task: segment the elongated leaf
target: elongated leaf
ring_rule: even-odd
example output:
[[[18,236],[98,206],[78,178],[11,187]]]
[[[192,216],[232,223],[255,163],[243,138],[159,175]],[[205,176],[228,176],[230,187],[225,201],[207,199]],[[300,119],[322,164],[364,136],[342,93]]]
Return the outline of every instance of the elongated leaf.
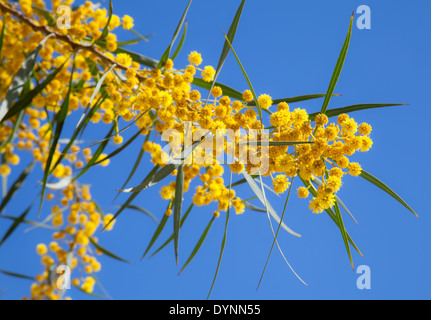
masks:
[[[141,258],[142,259],[144,258],[153,245],[164,228],[166,224],[166,223],[170,216],[165,214],[164,215],[161,221],[151,239],[150,242]]]
[[[143,127],[133,135],[127,142],[123,143],[120,147],[116,149],[105,157],[101,159],[96,161],[93,165],[96,165],[113,157],[119,153],[132,143],[138,136],[140,136],[142,131],[146,129],[146,127]]]
[[[159,61],[154,59],[132,51],[124,49],[119,47],[115,50],[115,54],[121,53],[125,53],[129,55],[132,59],[134,61],[151,68],[156,68],[159,62]]]
[[[58,141],[62,132],[63,126],[67,116],[69,108],[69,104],[72,85],[73,76],[75,69],[75,58],[73,61],[73,65],[69,82],[69,88],[67,93],[60,108],[60,110],[57,114],[55,121],[55,130],[53,130],[54,134],[52,138],[47,160],[46,161],[43,179],[42,186],[41,198],[39,208],[39,216],[42,209],[43,202],[44,196],[47,180],[49,175],[53,157],[57,147]]]
[[[269,202],[265,201],[265,199],[263,193],[254,180],[250,175],[245,172],[241,173],[243,174],[245,178],[252,190],[261,202],[268,210],[270,214],[276,221],[278,224],[281,221],[281,226],[288,232],[294,236],[299,237],[301,237],[301,235],[297,233],[292,230],[282,222],[277,214]]]
[[[353,112],[363,110],[369,109],[386,107],[399,106],[404,106],[408,104],[356,104],[358,105],[353,105],[345,107],[329,109],[326,112],[327,117],[335,117],[341,114]],[[311,121],[315,120],[314,119],[319,113],[312,113],[308,115]]]
[[[130,205],[130,204],[139,193],[140,192],[134,192],[136,193],[132,193],[130,196],[120,208],[114,215],[112,219],[104,226],[103,230],[112,223],[113,220],[117,218],[117,217],[126,207]],[[159,167],[159,165],[156,165],[149,173],[144,179],[143,182],[156,173]]]
[[[102,141],[92,157],[91,158],[87,163],[85,167],[81,170],[79,174],[73,178],[73,181],[75,181],[85,173],[89,168],[95,164],[99,157],[101,155],[109,141],[106,137],[111,137],[111,136],[115,129],[115,124],[113,124],[110,130],[106,136],[104,140]]]
[[[232,170],[230,173],[229,192],[228,205],[226,213],[225,227],[221,245],[219,257],[217,265],[216,270],[211,287],[207,296],[207,300],[208,300],[210,296],[217,278],[218,272],[220,267],[223,254],[226,243],[227,235],[227,231],[229,219],[231,202],[231,195],[232,175]]]
[[[174,241],[175,259],[178,266],[178,253],[179,235],[181,216],[182,203],[183,199],[184,179],[183,165],[181,164],[178,168],[177,173],[175,190],[174,207],[173,231],[174,237]]]
[[[131,209],[142,212],[143,213],[150,217],[156,224],[159,224],[159,222],[158,220],[152,213],[145,209],[141,207],[133,205],[129,205],[125,208]]]
[[[0,60],[1,58],[3,45],[5,29],[6,27],[6,20],[5,15],[3,15],[2,24],[2,29],[0,35]]]
[[[348,32],[344,43],[342,48],[334,70],[332,75],[324,101],[321,109],[321,113],[325,114],[331,98],[332,96],[343,66],[347,53],[350,42],[352,29],[353,17],[353,12],[352,14],[349,26]]]
[[[6,241],[15,230],[23,221],[26,216],[30,210],[31,208],[31,206],[29,206],[13,223],[10,227],[6,232],[2,239],[0,241],[0,246]]]
[[[354,217],[343,202],[341,200],[338,196],[339,195],[335,194],[336,199],[339,204],[339,206],[340,204],[353,220],[356,224],[357,223],[356,219]],[[317,185],[319,186],[323,184],[323,183],[320,179],[316,177],[312,177],[311,180],[313,182]]]
[[[25,84],[28,80],[32,73],[36,62],[37,56],[39,52],[45,43],[53,34],[50,34],[43,39],[40,43],[28,56],[23,62],[20,69],[14,77],[7,93],[0,107],[0,122],[2,122],[5,116],[9,110],[12,104],[15,100],[20,94]]]
[[[109,0],[109,4],[108,19],[106,24],[103,30],[102,31],[101,36],[96,40],[100,40],[98,41],[105,39],[109,32],[109,25],[112,17],[113,11],[113,9],[112,0]]]
[[[129,263],[133,263],[129,261],[122,258],[112,253],[93,240],[90,236],[89,238],[90,242],[100,251],[106,255],[114,259],[124,262]]]
[[[248,84],[250,90],[253,96],[253,100],[257,108],[260,119],[262,122],[262,108],[261,108],[256,94],[249,78],[245,70],[242,65],[238,56],[232,46],[230,41],[229,41],[228,37],[224,36],[226,37],[226,41],[230,47],[230,48],[236,59],[238,64],[239,65],[246,80]]]
[[[173,62],[179,53],[183,45],[187,31],[187,21],[185,21],[184,24],[183,33],[179,43],[171,57],[171,59]]]
[[[0,273],[4,274],[8,276],[11,276],[23,279],[31,280],[33,281],[36,279],[33,277],[21,274],[14,272],[8,271],[1,269],[0,268]]]
[[[325,94],[313,94],[309,95],[304,95],[286,98],[276,99],[272,99],[273,105],[279,104],[281,102],[292,103],[310,100],[314,99],[323,98],[327,95]],[[254,101],[250,101],[249,103],[248,101],[248,106],[256,106],[256,104]],[[341,96],[338,94],[333,94],[333,96]]]
[[[334,207],[334,212],[335,210],[336,217],[339,223],[340,229],[343,239],[346,249],[353,271],[354,270],[354,266],[351,254],[349,243],[347,236],[347,232],[345,228],[341,213],[339,208],[337,200],[335,200]]]
[[[260,285],[262,280],[269,261],[271,254],[275,244],[277,244],[278,249],[285,261],[288,266],[294,274],[303,284],[307,285],[299,276],[294,270],[291,266],[290,264],[285,257],[285,256],[277,240],[278,234],[280,230],[281,226],[281,223],[278,224],[278,228],[275,234],[274,231],[269,214],[268,210],[266,210],[267,215],[270,226],[274,239],[269,253],[263,270],[259,281],[256,290],[257,291]],[[284,216],[287,206],[293,184],[293,177],[292,179],[286,199],[280,221],[283,221]],[[266,202],[265,192],[263,186],[261,189]],[[260,181],[261,186],[263,185],[262,179],[261,175],[259,175]]]
[[[331,208],[328,208],[324,210],[340,230],[342,226],[340,225],[335,213],[334,212]],[[310,193],[315,197],[317,196],[317,193],[313,186],[307,181],[303,179],[299,176],[305,187],[309,189]],[[353,241],[347,231],[346,235],[349,242],[356,250],[362,257],[363,255],[359,249]]]
[[[256,206],[252,204],[247,201],[244,201],[243,203],[246,209],[247,209],[259,212],[265,212],[266,214],[267,210],[265,208],[261,208]]]
[[[242,100],[243,100],[242,93],[228,86],[218,82],[213,83],[222,89],[223,95],[225,95],[235,99]],[[195,77],[193,80],[192,84],[210,91],[212,86],[212,84],[203,80],[203,79]]]
[[[174,239],[174,234],[172,233],[170,237],[155,251],[152,253],[150,257],[154,256],[155,254],[161,250],[167,245]],[[190,212],[193,207],[194,203],[191,203],[191,204],[181,219],[180,225],[180,229],[184,223]]]
[[[175,170],[191,155],[193,151],[199,144],[201,140],[195,142],[190,146],[187,147],[183,152],[183,153],[173,159],[172,163],[166,165],[157,172],[150,176],[139,185],[132,188],[117,190],[123,192],[138,192],[143,190],[161,181]]]
[[[24,219],[23,218],[22,223],[23,223],[31,225],[35,227],[39,227],[51,230],[60,230],[58,229],[60,228],[56,227],[42,223],[37,222],[35,221]],[[14,217],[2,214],[1,216],[0,214],[0,218],[2,218],[15,221],[19,219],[19,217]]]
[[[30,105],[34,97],[35,97],[44,90],[49,83],[53,80],[62,69],[64,65],[69,61],[67,59],[65,62],[49,74],[44,81],[36,86],[36,87],[25,94],[15,103],[14,103],[2,120],[6,120],[21,112]]]
[[[34,167],[36,161],[32,161],[21,173],[18,177],[12,184],[6,195],[4,197],[0,205],[0,212],[4,209],[10,200],[14,195],[19,188],[20,188],[27,177],[32,171]]]
[[[79,286],[74,286],[75,288],[81,292],[93,297],[101,299],[107,299],[107,297],[97,294],[90,292],[88,292],[84,290]]]
[[[170,44],[167,49],[166,49],[159,62],[158,63],[157,68],[160,68],[164,66],[170,55],[171,50],[174,43],[185,21],[186,16],[192,0],[189,0],[189,1],[185,10],[178,24],[174,33]]]
[[[196,254],[199,250],[203,243],[210,229],[215,218],[214,215],[209,222],[205,229],[194,248],[191,254],[184,265],[179,272],[180,275],[182,272],[186,267],[192,260]]]
[[[234,40],[237,29],[242,12],[245,2],[245,0],[242,0],[239,6],[232,22],[228,31],[227,37],[225,34],[225,36],[226,40],[223,46],[222,50],[216,70],[215,74],[214,79],[212,82],[210,90],[211,91],[225,61],[228,55],[230,49],[232,49],[232,44]]]
[[[360,176],[366,180],[373,184],[391,196],[405,207],[410,211],[417,217],[419,217],[418,216],[410,206],[399,196],[389,187],[377,178],[364,170],[363,169],[360,175]]]

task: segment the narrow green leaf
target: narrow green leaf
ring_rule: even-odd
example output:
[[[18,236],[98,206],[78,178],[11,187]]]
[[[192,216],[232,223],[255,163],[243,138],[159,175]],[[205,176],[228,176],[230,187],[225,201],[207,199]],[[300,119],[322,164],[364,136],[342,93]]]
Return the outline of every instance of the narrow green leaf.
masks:
[[[321,113],[325,114],[331,98],[332,96],[343,66],[347,53],[350,42],[352,30],[353,16],[354,14],[352,13],[349,26],[348,32],[344,43],[338,59],[330,81],[326,95],[321,109]]]
[[[45,43],[53,34],[50,34],[43,39],[40,43],[28,56],[23,62],[19,70],[13,78],[12,82],[4,99],[0,107],[0,122],[2,122],[5,116],[9,110],[15,100],[20,94],[25,84],[28,80],[32,73],[36,62],[37,56],[39,52]]]
[[[12,224],[3,237],[0,241],[0,247],[15,230],[23,221],[26,216],[27,215],[31,208],[31,206],[29,206]]]
[[[323,98],[327,95],[325,94],[312,94],[310,95],[304,95],[286,98],[277,99],[273,99],[273,105],[276,105],[280,103],[281,102],[292,103],[310,100],[314,99]],[[248,106],[256,106],[255,102],[253,101],[252,101],[248,103]],[[333,96],[341,96],[338,94],[333,94]]]
[[[299,276],[294,270],[291,266],[290,264],[285,257],[285,256],[277,240],[278,235],[281,227],[281,223],[278,224],[278,228],[275,234],[274,231],[269,214],[268,210],[266,210],[267,215],[270,226],[274,239],[269,253],[263,270],[259,281],[257,286],[256,291],[258,290],[264,275],[266,269],[275,244],[277,244],[278,249],[285,261],[288,266],[294,274],[303,284],[307,285]],[[293,177],[292,179],[286,199],[280,221],[283,221],[284,216],[287,206],[293,184]],[[261,187],[262,192],[266,202],[266,199],[264,189],[262,186],[263,184],[261,175],[259,175]]]
[[[141,258],[142,259],[144,258],[153,245],[164,228],[166,224],[166,223],[170,216],[165,214],[164,214],[162,219],[156,230],[151,239],[150,242]]]
[[[184,179],[183,165],[181,164],[178,168],[177,172],[175,189],[174,208],[173,230],[174,237],[174,241],[175,259],[178,266],[178,253],[179,235],[181,216],[182,203],[183,199]]]
[[[281,222],[281,226],[288,232],[294,236],[299,237],[301,237],[301,235],[297,233],[292,230],[282,222],[279,217],[275,211],[272,207],[270,203],[266,201],[264,196],[261,190],[251,176],[245,172],[241,173],[243,174],[245,178],[252,190],[261,202],[268,210],[268,211],[271,215],[276,221],[277,223]]]
[[[115,129],[115,124],[113,124],[110,130],[106,136],[104,140],[102,141],[90,160],[87,162],[86,166],[82,169],[78,175],[73,178],[73,181],[75,181],[85,173],[91,167],[95,164],[99,157],[101,155],[109,141],[106,137],[110,137],[114,131]]]
[[[179,43],[171,57],[171,59],[173,62],[179,53],[183,45],[185,38],[187,30],[187,21],[185,21],[184,24],[183,33]]]
[[[53,130],[54,134],[52,138],[47,160],[45,166],[44,174],[42,183],[42,187],[41,198],[39,208],[39,216],[42,209],[43,202],[46,185],[50,170],[53,158],[63,127],[65,121],[68,113],[70,97],[72,85],[73,76],[75,69],[75,59],[73,59],[73,65],[69,82],[69,88],[65,98],[64,99],[59,111],[56,116],[55,123],[55,130]]]
[[[108,19],[106,24],[102,32],[100,37],[96,40],[100,40],[98,41],[105,39],[109,32],[109,25],[112,17],[113,11],[113,9],[112,0],[109,0],[109,8]]]
[[[190,146],[186,147],[186,149],[170,163],[166,165],[157,172],[150,176],[139,185],[132,188],[117,190],[123,192],[138,192],[143,190],[161,181],[180,166],[192,153],[194,149],[198,146],[201,140],[195,142]]]
[[[225,95],[235,99],[242,100],[243,100],[242,93],[228,86],[218,82],[213,83],[222,89],[223,95]],[[192,84],[202,88],[210,91],[212,87],[212,84],[207,82],[200,78],[195,77],[193,80]]]
[[[2,25],[2,29],[0,35],[0,60],[1,58],[2,50],[4,38],[5,29],[6,25],[6,19],[4,15],[3,16]]]
[[[214,215],[209,222],[194,248],[191,254],[184,265],[179,272],[180,275],[182,272],[186,267],[192,260],[196,254],[199,250],[203,243],[210,229],[215,218]]]
[[[79,286],[76,286],[74,285],[75,288],[81,292],[93,297],[103,299],[107,299],[107,297],[101,295],[95,294],[91,292],[88,292],[84,290]]]
[[[0,212],[4,209],[10,200],[14,195],[19,188],[20,188],[27,177],[32,171],[34,167],[36,161],[32,161],[21,173],[18,177],[13,183],[7,193],[2,200],[0,204]]]
[[[326,112],[327,117],[335,117],[341,114],[353,112],[368,109],[387,107],[398,106],[404,106],[408,104],[356,104],[358,105],[353,105],[345,107],[329,109]],[[313,113],[309,114],[309,117],[312,122],[314,119],[319,113],[315,112],[317,113]]]
[[[155,254],[161,250],[167,245],[174,239],[174,234],[172,233],[171,235],[158,249],[152,253],[150,257],[154,256]],[[180,225],[180,229],[181,228],[189,214],[194,205],[194,203],[191,203],[191,204],[181,219]]]
[[[139,193],[140,192],[134,192],[136,193],[132,193],[131,195],[114,215],[112,219],[104,226],[103,230],[112,223],[113,220],[117,218],[117,217],[126,207],[130,205],[130,204]],[[159,165],[157,165],[153,167],[153,168],[145,178],[144,178],[143,182],[147,180],[148,179],[156,173],[159,167]]]
[[[262,109],[259,104],[258,99],[250,80],[245,70],[242,65],[238,56],[232,46],[229,40],[225,34],[226,40],[226,41],[230,47],[237,61],[238,65],[239,65],[246,80],[248,84],[250,91],[252,92],[253,98],[255,105],[257,108],[260,119],[262,122]]]
[[[142,212],[143,213],[150,217],[156,224],[159,224],[159,222],[158,220],[152,213],[145,209],[141,207],[133,205],[129,205],[125,208],[131,209]]]
[[[185,21],[186,16],[192,0],[189,0],[189,1],[185,10],[178,24],[174,33],[170,44],[167,49],[166,49],[159,62],[158,63],[157,68],[160,68],[164,66],[170,55],[171,50],[174,43]]]
[[[100,251],[106,255],[114,259],[121,261],[122,262],[131,263],[133,263],[120,257],[112,253],[93,240],[90,236],[89,238],[90,242]]]
[[[227,206],[225,225],[224,234],[222,240],[219,257],[217,265],[216,270],[211,287],[207,296],[207,300],[208,300],[210,296],[214,286],[218,273],[220,267],[223,254],[226,243],[227,235],[227,229],[229,220],[231,201],[231,196],[230,198],[231,193],[232,177],[232,170],[230,173],[229,191],[228,208]]]
[[[340,229],[343,239],[346,249],[352,268],[354,271],[354,266],[351,254],[349,243],[347,236],[347,234],[342,217],[338,204],[337,200],[335,200],[334,206],[334,210],[336,214],[336,217],[339,223]]]
[[[377,178],[364,170],[363,169],[360,175],[360,176],[385,192],[391,196],[405,207],[410,211],[417,217],[419,217],[418,216],[410,206],[399,196],[389,187]]]
[[[122,151],[133,142],[136,138],[140,136],[142,131],[146,129],[146,127],[143,127],[133,135],[129,140],[124,143],[119,147],[102,159],[98,160],[92,165],[96,165],[100,163],[113,157]]]
[[[144,56],[144,55],[127,50],[123,48],[118,48],[115,50],[115,54],[121,53],[125,53],[129,55],[132,59],[134,61],[151,68],[156,68],[159,62],[159,61],[149,57]]]
[[[34,97],[35,97],[44,90],[49,83],[53,80],[62,69],[64,65],[69,61],[67,59],[65,62],[49,74],[43,82],[39,84],[33,89],[21,96],[19,100],[13,104],[4,117],[2,121],[4,121],[8,119],[21,112],[30,105]]]
[[[36,279],[33,277],[29,276],[13,272],[8,271],[1,269],[0,268],[0,273],[7,275],[7,276],[11,276],[24,279],[30,280],[34,281]]]
[[[331,219],[341,231],[341,225],[340,225],[336,215],[332,209],[328,208],[329,209],[325,209],[325,211]],[[307,181],[303,179],[299,176],[305,187],[309,189],[310,193],[315,197],[317,196],[317,192],[315,188]],[[350,243],[356,250],[362,257],[363,255],[351,238],[349,234],[346,231],[346,234],[347,238]]]

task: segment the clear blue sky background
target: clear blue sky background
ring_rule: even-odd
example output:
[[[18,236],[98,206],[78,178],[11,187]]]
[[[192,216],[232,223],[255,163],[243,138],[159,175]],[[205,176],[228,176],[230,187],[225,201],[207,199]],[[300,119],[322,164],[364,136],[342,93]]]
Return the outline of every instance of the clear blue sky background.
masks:
[[[347,31],[350,15],[361,4],[371,7],[372,30],[360,30],[354,25],[351,43],[345,64],[335,92],[343,95],[331,99],[330,108],[363,103],[408,103],[408,106],[370,110],[351,114],[358,121],[372,124],[374,145],[369,152],[354,157],[365,169],[392,187],[420,215],[419,219],[388,195],[360,178],[347,177],[339,194],[357,220],[357,225],[344,213],[345,226],[365,257],[352,251],[355,270],[351,268],[339,230],[325,213],[316,216],[308,210],[308,201],[293,197],[289,203],[285,219],[286,224],[303,236],[299,239],[280,231],[278,241],[291,265],[308,285],[303,285],[288,268],[278,251],[274,250],[261,285],[256,293],[256,287],[273,240],[266,214],[250,211],[239,216],[231,215],[226,246],[219,274],[211,298],[218,299],[431,299],[430,210],[427,202],[429,182],[431,178],[428,134],[430,113],[431,63],[429,57],[431,24],[429,17],[431,2],[424,0],[413,1],[316,1],[264,1],[248,0],[245,5],[235,40],[234,46],[257,92],[270,94],[274,99],[306,94],[325,93]],[[180,233],[180,266],[175,265],[173,244],[150,259],[139,260],[157,226],[147,217],[131,210],[120,215],[113,231],[99,235],[100,244],[134,263],[126,264],[101,256],[102,270],[97,276],[114,299],[205,299],[210,288],[217,264],[225,223],[224,214],[216,220],[200,252],[181,275],[177,275],[211,217],[214,207],[201,207],[193,210]],[[177,67],[185,65],[188,53],[193,50],[201,51],[205,64],[217,65],[223,41],[240,1],[212,1],[194,0],[187,16],[188,32],[182,51],[175,62]],[[157,33],[151,40],[128,48],[158,59],[165,49],[188,1],[113,1],[114,12],[119,15],[130,14],[135,18],[135,29],[142,34]],[[27,232],[28,226],[22,226],[0,249],[0,268],[33,275],[42,271],[35,247],[41,240],[50,242],[50,232],[39,229]],[[111,200],[129,173],[141,141],[113,160],[108,168],[98,167],[82,178],[83,182],[93,182],[92,194],[108,212],[115,212]],[[29,293],[30,282],[0,275],[0,299],[18,299]],[[230,53],[218,80],[241,91],[248,88],[234,57]],[[141,193],[134,204],[144,207],[161,219],[166,203],[157,195],[160,185]],[[18,215],[33,198],[32,193],[40,176],[39,169],[6,212]],[[358,265],[368,265],[371,271],[371,290],[359,290],[356,286]],[[129,186],[137,185],[151,168],[147,157]],[[291,105],[312,111],[320,110],[323,99]],[[271,204],[281,214],[285,198],[269,197]],[[171,233],[171,220],[154,248],[158,247]],[[253,195],[245,185],[236,192],[245,199]],[[89,298],[73,288],[68,295],[81,299]],[[102,137],[107,129],[103,126],[98,135],[87,134],[88,140]],[[8,229],[9,221],[0,222],[0,236]],[[135,37],[130,33],[121,31],[120,38],[125,40]],[[185,208],[191,203],[191,192],[185,194]],[[123,195],[117,205],[128,197]]]

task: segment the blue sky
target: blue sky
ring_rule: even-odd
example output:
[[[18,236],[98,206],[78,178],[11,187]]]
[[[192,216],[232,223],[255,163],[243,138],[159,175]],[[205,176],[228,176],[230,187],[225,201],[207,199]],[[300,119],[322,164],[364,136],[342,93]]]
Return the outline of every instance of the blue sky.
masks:
[[[358,121],[372,124],[374,146],[369,152],[354,156],[364,169],[376,176],[391,187],[419,214],[419,219],[388,195],[360,178],[347,177],[339,194],[359,223],[354,223],[347,214],[343,216],[346,228],[365,257],[352,252],[355,271],[351,268],[340,232],[326,214],[312,214],[308,208],[308,201],[292,197],[285,216],[285,223],[303,236],[299,239],[281,231],[277,240],[294,269],[308,285],[303,285],[288,268],[278,251],[274,249],[260,288],[256,288],[273,240],[266,214],[250,211],[239,216],[231,215],[226,246],[219,274],[210,298],[218,299],[431,299],[430,212],[427,201],[427,188],[431,178],[429,144],[427,137],[430,115],[431,63],[429,59],[431,23],[428,18],[431,2],[423,0],[413,2],[384,0],[380,1],[265,1],[247,0],[233,45],[257,92],[270,94],[274,99],[306,94],[325,93],[346,34],[351,13],[360,5],[368,5],[371,10],[371,30],[360,30],[354,25],[349,52],[335,92],[342,95],[331,100],[329,108],[365,103],[407,103],[407,106],[360,111],[351,115]],[[97,275],[113,299],[205,299],[211,286],[218,259],[225,221],[224,214],[216,220],[197,256],[181,275],[177,275],[211,217],[214,207],[194,208],[180,233],[180,266],[175,266],[174,251],[172,244],[150,259],[139,260],[157,226],[145,216],[128,210],[120,216],[113,231],[99,235],[101,245],[135,263],[125,264],[106,257],[101,257],[102,271]],[[224,39],[223,32],[227,32],[240,1],[212,1],[194,0],[187,15],[188,31],[182,51],[175,62],[176,66],[186,65],[188,52],[195,50],[203,54],[204,64],[217,65]],[[131,46],[127,49],[158,59],[169,43],[187,1],[113,1],[115,14],[131,14],[135,19],[135,29],[142,34],[156,33],[149,42]],[[0,268],[33,275],[42,270],[34,248],[41,240],[50,241],[50,233],[39,229],[27,232],[28,226],[22,226],[0,249]],[[138,152],[138,143],[112,161],[108,168],[98,167],[83,177],[83,182],[93,182],[92,194],[107,210],[115,210],[111,203],[116,190],[124,181]],[[230,54],[217,80],[240,91],[249,88],[234,57]],[[29,293],[30,282],[0,275],[0,299],[18,299]],[[134,203],[146,208],[160,219],[167,204],[158,196],[159,185],[141,193]],[[41,171],[35,171],[32,182],[27,183],[8,209],[8,214],[21,213],[23,199],[30,201],[34,199],[25,195],[34,190]],[[360,275],[355,272],[359,265],[368,265],[371,272],[371,290],[359,290],[355,284]],[[291,105],[313,112],[319,110],[324,100],[315,100]],[[147,157],[129,186],[136,185],[151,168]],[[281,214],[285,199],[269,196],[270,203]],[[171,234],[171,221],[156,244],[155,249]],[[251,191],[245,186],[236,190],[244,199],[252,196]],[[89,298],[73,289],[68,294],[74,298],[82,299]],[[0,236],[7,230],[9,221],[0,223]],[[184,208],[191,203],[191,192],[185,194]],[[135,35],[121,31],[120,38],[126,40]]]

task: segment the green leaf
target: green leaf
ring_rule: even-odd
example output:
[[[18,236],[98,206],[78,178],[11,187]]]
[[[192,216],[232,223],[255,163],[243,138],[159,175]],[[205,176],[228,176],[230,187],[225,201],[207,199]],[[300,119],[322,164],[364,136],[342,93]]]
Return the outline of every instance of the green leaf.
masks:
[[[213,83],[222,89],[223,95],[225,95],[235,99],[242,100],[243,100],[242,95],[242,93],[228,86],[218,82]],[[207,82],[200,78],[195,77],[193,80],[192,84],[207,90],[211,90],[212,86],[212,84]]]
[[[273,227],[270,219],[268,210],[266,210],[267,215],[270,226],[274,239],[269,253],[263,270],[259,281],[256,290],[257,291],[260,285],[264,275],[266,269],[275,244],[277,244],[277,246],[286,263],[291,270],[295,275],[302,283],[306,285],[306,284],[298,275],[291,266],[290,264],[285,257],[283,252],[281,249],[277,240],[278,235],[281,227],[281,223],[278,224],[278,227],[276,233],[274,233]],[[293,184],[293,177],[292,179],[286,199],[280,221],[283,221],[284,216],[287,206]],[[263,184],[261,175],[259,175],[261,187],[261,190],[265,200],[266,202],[266,199],[264,189],[262,186]]]
[[[182,36],[178,45],[176,49],[172,55],[171,58],[172,62],[176,58],[180,51],[183,45],[185,38],[187,30],[187,21],[184,22],[184,27]]]
[[[6,25],[6,19],[4,15],[3,16],[2,25],[2,29],[0,35],[0,60],[1,58],[2,50],[4,38],[5,29]]]
[[[282,222],[277,214],[269,202],[267,202],[261,190],[251,176],[245,172],[242,172],[245,178],[252,190],[271,215],[276,221],[277,223],[281,222],[281,226],[288,232],[294,236],[299,237],[301,237],[301,235],[297,233],[292,230]]]
[[[88,292],[84,290],[79,286],[75,286],[74,284],[74,287],[83,293],[84,293],[90,296],[97,298],[103,299],[107,299],[107,297],[101,295],[95,294],[91,292]]]
[[[102,141],[92,157],[91,158],[87,163],[85,167],[81,170],[79,174],[73,178],[73,181],[75,181],[85,173],[89,168],[95,164],[99,157],[101,155],[109,141],[109,136],[110,138],[115,129],[115,123],[114,123],[103,141]]]
[[[329,209],[325,209],[325,211],[338,228],[341,230],[342,226],[340,225],[336,215],[332,209],[328,208]],[[310,193],[315,197],[317,196],[317,192],[315,188],[307,181],[303,179],[299,176],[305,187],[309,189]],[[356,250],[361,256],[363,256],[362,254],[347,232],[346,233],[347,238],[350,243]]]
[[[126,207],[130,205],[130,204],[139,193],[140,192],[134,192],[136,193],[132,193],[131,195],[126,201],[114,215],[112,219],[104,226],[103,230],[108,226],[109,226],[112,221],[117,218],[117,217]],[[143,182],[145,181],[154,174],[158,170],[159,166],[160,165],[156,165],[149,173],[144,179]]]
[[[0,107],[0,122],[2,122],[5,116],[9,110],[12,104],[15,100],[20,94],[25,84],[28,80],[32,73],[36,62],[37,56],[39,52],[45,43],[53,34],[50,34],[43,39],[40,43],[28,56],[23,62],[19,70],[13,78],[12,82],[4,99]]]
[[[183,197],[184,182],[184,178],[183,165],[181,164],[178,168],[177,172],[175,189],[174,208],[173,230],[174,237],[174,241],[175,259],[178,266],[178,253],[179,235],[181,216],[181,212]]]
[[[18,177],[13,183],[7,193],[2,200],[0,204],[0,212],[4,209],[10,200],[14,195],[19,188],[21,187],[24,181],[27,177],[32,171],[34,167],[36,161],[32,161],[21,173]]]
[[[348,32],[344,43],[338,59],[330,81],[326,95],[321,109],[321,114],[325,114],[331,98],[332,96],[343,66],[347,53],[350,42],[352,29],[353,17],[354,14],[352,13],[349,26]]]
[[[29,206],[13,223],[10,227],[6,232],[2,239],[0,241],[0,247],[7,239],[24,220],[24,219],[30,210],[31,208],[31,206]]]
[[[358,105],[353,105],[339,108],[335,108],[327,110],[326,113],[327,117],[335,117],[341,114],[353,112],[368,109],[387,107],[398,106],[403,106],[408,104],[356,104]],[[313,113],[309,114],[309,117],[312,122],[314,119],[319,113],[315,112],[317,113]]]
[[[336,217],[339,223],[340,229],[343,239],[346,249],[352,268],[354,271],[354,266],[351,254],[349,243],[347,236],[347,234],[342,217],[338,204],[337,200],[335,200],[334,206],[334,210],[336,214]]]
[[[152,213],[145,209],[141,207],[133,205],[129,205],[125,208],[131,209],[142,212],[143,213],[150,217],[156,224],[159,224],[159,222],[158,220]]]
[[[174,33],[170,44],[163,54],[157,66],[159,69],[164,66],[170,55],[171,49],[183,25],[185,21],[186,16],[192,0],[189,0],[189,1],[185,10],[178,24]]]
[[[207,300],[208,300],[210,296],[214,286],[218,273],[220,267],[223,254],[226,243],[227,235],[227,230],[229,219],[231,202],[230,195],[231,195],[232,175],[232,170],[230,173],[229,191],[228,208],[227,206],[225,225],[224,234],[222,240],[219,257],[217,265],[216,270],[211,287],[207,296]]]
[[[250,91],[252,92],[254,103],[257,108],[260,119],[262,122],[262,109],[259,104],[258,99],[250,80],[246,72],[241,63],[237,54],[236,53],[227,37],[225,35],[226,39],[226,40],[232,51],[237,61],[238,65],[239,65],[246,80],[248,84]]]
[[[191,155],[193,151],[199,144],[201,140],[195,142],[190,146],[186,147],[186,149],[170,163],[166,165],[158,171],[152,175],[147,177],[141,184],[132,188],[117,190],[123,192],[138,192],[143,190],[161,181],[175,170]]]
[[[112,17],[113,11],[113,9],[112,0],[109,0],[109,14],[107,22],[102,32],[100,37],[96,40],[101,40],[105,39],[109,32],[109,25]]]
[[[89,238],[90,242],[100,251],[106,255],[114,259],[121,261],[122,262],[131,263],[133,263],[120,257],[112,253],[106,249],[104,248],[96,242],[90,237]]]
[[[115,54],[121,53],[125,53],[129,55],[132,59],[134,61],[151,68],[156,68],[159,62],[159,61],[152,58],[147,57],[141,54],[130,51],[123,48],[118,48],[115,50]]]
[[[304,95],[286,98],[276,99],[272,99],[273,105],[279,104],[281,102],[292,103],[310,100],[315,99],[322,98],[326,96],[326,94],[313,94],[309,95]],[[256,106],[256,104],[253,100],[246,105],[251,106]],[[333,94],[333,96],[341,96],[338,94]]]
[[[45,167],[42,185],[41,199],[39,207],[39,215],[42,208],[44,196],[47,180],[49,175],[53,157],[58,143],[58,141],[62,132],[63,126],[67,116],[69,108],[69,103],[72,85],[73,76],[75,69],[75,62],[73,59],[73,65],[69,82],[69,88],[65,98],[64,99],[59,111],[56,116],[55,121],[55,129],[54,134],[52,138],[49,152]]]
[[[34,97],[35,97],[44,90],[49,83],[53,80],[62,69],[68,60],[65,61],[65,62],[49,74],[43,82],[39,84],[33,89],[21,96],[19,100],[13,104],[4,117],[2,121],[4,121],[8,119],[21,112],[30,105]]]
[[[225,35],[226,40],[223,46],[222,50],[216,70],[215,74],[214,79],[212,82],[210,91],[211,91],[225,61],[228,55],[230,49],[232,49],[231,43],[232,44],[233,43],[239,22],[245,2],[245,0],[242,0],[239,7],[238,8],[227,34],[227,36]]]
[[[29,276],[13,272],[8,271],[1,269],[0,268],[0,273],[7,275],[7,276],[11,276],[24,279],[30,280],[34,281],[36,279],[33,277]]]
[[[154,256],[155,254],[161,250],[174,239],[174,234],[172,233],[170,237],[153,253],[152,253],[150,257]],[[189,214],[194,205],[194,203],[191,203],[191,204],[183,216],[180,223],[180,228],[181,228]]]
[[[215,218],[214,215],[209,222],[205,229],[194,248],[191,254],[184,265],[179,272],[180,275],[182,272],[186,267],[192,260],[196,254],[199,250],[203,243],[210,229]]]
[[[405,207],[410,211],[417,217],[419,217],[418,216],[410,206],[399,196],[389,187],[377,178],[364,170],[363,169],[360,175],[360,176],[366,180],[370,182],[391,196]]]
[[[168,219],[169,219],[170,215],[168,215],[164,214],[162,219],[156,230],[151,239],[150,242],[141,258],[142,259],[143,259],[151,248],[154,243],[157,239],[160,234],[164,228]]]

